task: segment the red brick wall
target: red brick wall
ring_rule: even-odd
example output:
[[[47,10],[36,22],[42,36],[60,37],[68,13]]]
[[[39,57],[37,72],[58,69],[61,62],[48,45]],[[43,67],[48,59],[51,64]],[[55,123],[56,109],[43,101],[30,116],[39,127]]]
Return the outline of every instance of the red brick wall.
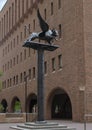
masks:
[[[44,9],[46,9],[47,18],[46,20],[50,26],[50,28],[55,28],[58,30],[59,23],[60,25],[61,23],[62,33],[61,41],[54,42],[60,46],[56,51],[52,52],[45,52],[45,61],[47,61],[47,73],[45,76],[45,114],[47,119],[51,119],[50,115],[51,113],[49,108],[46,104],[51,105],[48,99],[52,95],[50,95],[54,89],[58,88],[58,87],[65,90],[65,91],[68,95],[71,101],[72,107],[73,120],[75,121],[79,121],[83,120],[84,105],[83,100],[84,97],[82,92],[81,91],[86,85],[86,90],[91,93],[91,38],[91,30],[90,26],[91,22],[90,10],[92,1],[88,2],[85,0],[84,2],[79,0],[62,0],[61,3],[61,7],[62,8],[58,9],[58,0],[57,1],[53,0],[47,0],[49,1],[42,0],[38,5],[39,8],[42,16],[44,17]],[[24,28],[25,24],[30,24],[31,28],[31,32],[36,31],[40,31],[38,20],[36,15],[36,11],[37,5],[32,6],[32,4],[29,4],[29,8],[25,14],[18,21],[10,31],[10,32],[5,34],[7,35],[2,39],[1,43],[3,43],[1,47],[0,48],[0,57],[1,57],[0,61],[1,71],[3,67],[3,65],[7,64],[10,59],[16,58],[18,54],[20,59],[20,52],[22,52],[24,59],[24,48],[22,47],[23,41],[29,36],[24,37]],[[6,70],[3,75],[2,79],[3,81],[14,77],[14,76],[19,75],[20,77],[20,73],[25,71],[28,75],[28,71],[31,67],[31,71],[35,66],[36,70],[36,75],[37,73],[37,53],[33,50],[31,48],[31,55],[32,56],[28,57],[28,49],[26,49],[27,53],[27,58],[21,62],[20,62],[11,68]],[[24,111],[25,102],[24,83],[18,83],[18,85],[12,85],[11,87],[3,89],[0,93],[0,101],[2,101],[2,99],[6,99],[9,105],[9,111],[11,111],[11,103],[14,97],[17,96],[20,100],[22,104],[22,110]],[[37,75],[35,79],[32,78],[30,82],[28,80],[28,96],[32,93],[37,93]],[[20,39],[20,38],[21,33],[22,31],[22,41],[21,39],[18,44],[16,43],[15,44],[15,48],[13,45],[13,49],[8,52],[3,56],[2,57],[3,51],[7,46],[11,44],[11,42],[15,37],[15,42],[16,42],[16,38],[18,34],[19,38]],[[6,5],[2,11],[0,15],[0,20],[9,8],[10,5],[11,7],[11,0],[9,0]],[[59,55],[62,54],[62,69],[58,69],[58,55]],[[90,107],[91,98],[87,96],[87,112],[91,111]],[[55,58],[55,72],[52,72],[52,58]],[[51,2],[53,2],[53,15],[51,15]],[[35,19],[35,29],[33,29],[33,22]],[[26,6],[24,6],[25,11],[26,10]],[[21,12],[20,15],[21,17]]]

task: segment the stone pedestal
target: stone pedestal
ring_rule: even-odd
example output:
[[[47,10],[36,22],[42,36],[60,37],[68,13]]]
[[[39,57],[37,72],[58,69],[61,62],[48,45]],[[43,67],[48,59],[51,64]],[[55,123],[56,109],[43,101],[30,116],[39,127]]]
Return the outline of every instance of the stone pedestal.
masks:
[[[68,127],[65,125],[60,124],[51,122],[42,122],[44,123],[40,122],[32,122],[28,123],[28,122],[22,125],[12,126],[11,125],[11,129],[14,130],[12,129],[21,130],[75,130],[77,129],[73,128]]]

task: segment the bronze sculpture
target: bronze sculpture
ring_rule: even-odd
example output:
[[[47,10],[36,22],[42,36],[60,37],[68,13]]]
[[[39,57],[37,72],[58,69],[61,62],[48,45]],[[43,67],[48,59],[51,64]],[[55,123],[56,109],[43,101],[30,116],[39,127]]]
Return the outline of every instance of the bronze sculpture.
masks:
[[[58,37],[58,31],[54,29],[49,29],[49,26],[41,16],[38,8],[37,10],[37,14],[39,21],[40,27],[42,31],[43,32],[37,32],[39,33],[34,32],[29,36],[25,42],[29,42],[35,40],[36,39],[48,41],[46,42],[49,43],[51,45],[52,44],[54,40],[56,40],[57,35]]]

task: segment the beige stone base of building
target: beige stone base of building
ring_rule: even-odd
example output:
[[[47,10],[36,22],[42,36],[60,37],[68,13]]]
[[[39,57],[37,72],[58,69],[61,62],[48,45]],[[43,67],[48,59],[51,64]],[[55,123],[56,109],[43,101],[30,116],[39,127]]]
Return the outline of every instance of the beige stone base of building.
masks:
[[[27,121],[30,122],[35,121],[37,118],[37,114],[33,113],[34,114],[27,114],[27,117],[25,113],[1,113],[0,116],[0,123],[20,123],[18,122],[22,123],[26,122],[26,117],[27,119]]]

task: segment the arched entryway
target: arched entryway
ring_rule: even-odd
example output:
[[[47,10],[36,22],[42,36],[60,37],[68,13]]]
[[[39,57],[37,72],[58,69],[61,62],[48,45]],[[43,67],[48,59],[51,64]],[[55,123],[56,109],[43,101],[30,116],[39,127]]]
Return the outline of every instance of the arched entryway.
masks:
[[[36,112],[37,102],[37,96],[33,93],[34,94],[30,94],[28,98],[28,112],[31,113]]]
[[[3,112],[8,112],[8,105],[6,100],[4,98],[1,102],[1,103],[3,107]]]
[[[67,93],[62,89],[58,88],[59,89],[55,89],[51,94],[50,96],[51,102],[50,100],[51,106],[50,104],[51,108],[50,107],[51,110],[51,118],[54,119],[64,119],[69,120],[67,119],[72,119],[72,107],[70,99]]]
[[[21,112],[22,111],[21,108],[21,103],[18,97],[14,97],[12,101],[11,106],[12,112]]]

